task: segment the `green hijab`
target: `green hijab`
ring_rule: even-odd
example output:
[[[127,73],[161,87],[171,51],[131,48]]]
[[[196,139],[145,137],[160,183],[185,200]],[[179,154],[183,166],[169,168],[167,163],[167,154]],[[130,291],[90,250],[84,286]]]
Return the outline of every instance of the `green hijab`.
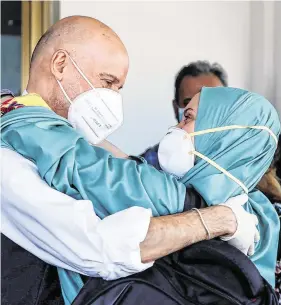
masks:
[[[274,287],[274,273],[277,253],[279,230],[279,219],[270,201],[259,191],[255,187],[270,165],[277,146],[275,141],[268,131],[244,128],[210,133],[195,136],[195,150],[214,161],[242,182],[249,189],[249,201],[245,206],[246,210],[257,215],[259,221],[260,241],[256,245],[255,253],[251,258],[263,277]],[[195,132],[212,128],[234,125],[251,126],[266,126],[278,137],[280,132],[280,122],[275,108],[262,96],[241,89],[219,87],[215,88],[202,88],[195,126]],[[192,187],[204,198],[208,205],[222,203],[232,197],[245,192],[239,185],[206,161],[196,157],[195,165],[181,180],[187,187]]]

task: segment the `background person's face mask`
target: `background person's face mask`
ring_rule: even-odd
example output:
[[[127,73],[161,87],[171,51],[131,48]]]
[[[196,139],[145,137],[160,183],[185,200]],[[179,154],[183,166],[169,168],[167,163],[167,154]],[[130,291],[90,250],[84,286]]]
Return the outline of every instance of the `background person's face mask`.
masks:
[[[65,97],[69,102],[71,104],[68,113],[68,119],[72,126],[84,136],[88,142],[95,145],[102,141],[121,126],[123,122],[123,111],[122,98],[121,94],[112,90],[104,88],[95,88],[80,69],[70,56],[69,57],[73,64],[92,89],[79,95],[72,101],[71,100],[58,80],[57,81]]]
[[[179,122],[181,122],[183,117],[185,108],[182,108],[178,107],[178,114]]]
[[[245,129],[247,128],[263,130],[267,131],[274,140],[277,146],[278,140],[275,134],[268,127],[264,126],[247,126],[233,125],[231,126],[227,126],[209,129],[191,133],[189,134],[182,129],[175,127],[170,129],[166,136],[162,139],[159,145],[158,153],[159,163],[163,170],[180,178],[184,176],[194,165],[194,155],[204,160],[216,168],[227,176],[235,182],[244,190],[247,195],[248,189],[241,181],[236,178],[230,173],[215,162],[199,152],[195,150],[195,148],[192,141],[192,137],[201,135],[209,133],[218,132],[226,130],[239,129]]]

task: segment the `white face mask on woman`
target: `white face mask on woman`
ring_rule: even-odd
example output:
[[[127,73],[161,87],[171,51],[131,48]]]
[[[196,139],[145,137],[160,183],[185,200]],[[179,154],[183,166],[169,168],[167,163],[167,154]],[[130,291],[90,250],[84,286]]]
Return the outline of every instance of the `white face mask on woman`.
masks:
[[[195,151],[191,137],[182,129],[175,127],[171,127],[166,135],[161,141],[159,145],[158,151],[158,155],[159,163],[162,169],[167,172],[177,176],[178,177],[182,177],[187,172],[194,166],[194,156],[191,152]]]
[[[72,126],[82,134],[86,139],[86,140],[92,144],[97,144],[102,141],[121,126],[123,122],[123,111],[122,98],[121,94],[110,89],[102,88],[95,88],[80,69],[71,57],[69,57],[73,64],[92,89],[79,95],[72,101],[71,100],[58,80],[57,81],[65,97],[71,105],[68,112],[68,119]]]
[[[215,162],[199,152],[195,150],[194,143],[193,145],[192,137],[201,135],[209,133],[218,132],[227,130],[238,129],[252,129],[265,130],[272,136],[277,146],[278,142],[277,136],[268,127],[264,126],[250,126],[232,125],[230,126],[226,126],[204,130],[192,133],[188,133],[182,129],[175,127],[170,128],[168,132],[161,141],[159,145],[158,153],[158,157],[160,166],[163,170],[180,178],[184,176],[194,165],[195,160],[195,156],[196,156],[204,160],[216,168],[238,184],[246,193],[248,193],[248,189],[241,181],[236,178],[230,173]]]

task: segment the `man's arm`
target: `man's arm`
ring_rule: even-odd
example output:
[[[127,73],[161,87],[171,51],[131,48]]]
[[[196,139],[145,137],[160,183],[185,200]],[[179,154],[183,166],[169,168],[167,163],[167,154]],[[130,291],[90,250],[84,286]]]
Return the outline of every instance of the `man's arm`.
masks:
[[[142,262],[150,262],[174,252],[199,241],[205,240],[209,237],[196,211],[190,211],[184,213],[154,218],[151,219],[147,236],[140,246]],[[212,238],[213,238],[225,235],[232,235],[236,232],[237,224],[234,213],[228,207],[220,206],[214,206],[207,208],[201,209],[201,214],[210,232]]]
[[[2,155],[2,203],[2,233],[27,250],[48,263],[90,276],[98,276],[108,279],[115,279],[145,270],[152,265],[154,260],[195,242],[206,239],[206,233],[198,216],[193,212],[155,218],[151,218],[150,210],[138,207],[134,207],[117,213],[101,220],[96,216],[91,202],[84,200],[75,200],[49,187],[39,176],[35,165],[16,153],[6,149],[1,149]],[[234,216],[229,208],[217,206],[200,210],[213,237],[234,232]]]

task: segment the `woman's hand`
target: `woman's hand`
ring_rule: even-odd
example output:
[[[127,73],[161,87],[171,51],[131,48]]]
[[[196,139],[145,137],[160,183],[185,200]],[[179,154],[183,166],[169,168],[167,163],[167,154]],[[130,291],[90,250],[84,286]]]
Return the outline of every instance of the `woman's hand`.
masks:
[[[258,222],[258,218],[254,215],[246,212],[243,206],[248,200],[248,196],[246,194],[231,198],[225,203],[220,205],[228,207],[232,210],[236,217],[237,227],[236,231],[233,235],[229,236],[224,236],[220,237],[223,241],[227,241],[228,243],[242,251],[245,254],[250,256],[254,254],[255,250],[255,243],[259,241],[260,237],[259,232],[257,228]]]

